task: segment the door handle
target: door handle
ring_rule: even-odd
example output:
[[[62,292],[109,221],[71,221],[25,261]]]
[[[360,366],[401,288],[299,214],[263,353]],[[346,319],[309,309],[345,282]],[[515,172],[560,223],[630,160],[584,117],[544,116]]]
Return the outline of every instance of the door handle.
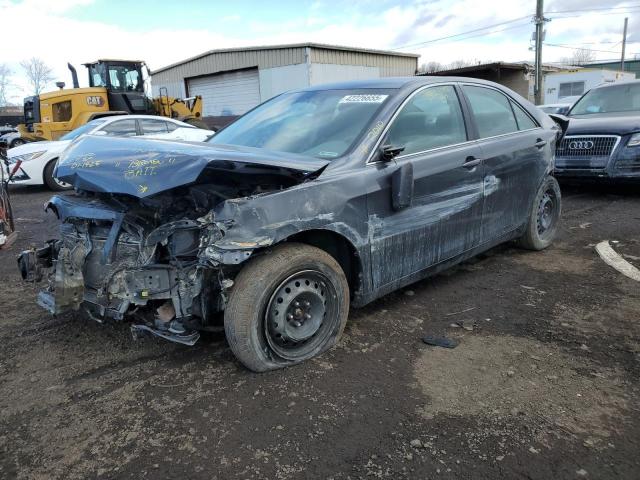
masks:
[[[480,164],[482,160],[472,156],[470,156],[465,159],[465,161],[462,166],[463,168],[471,170]]]
[[[537,147],[539,149],[543,148],[547,143],[547,141],[541,139],[537,139],[536,144],[535,142],[535,147]]]

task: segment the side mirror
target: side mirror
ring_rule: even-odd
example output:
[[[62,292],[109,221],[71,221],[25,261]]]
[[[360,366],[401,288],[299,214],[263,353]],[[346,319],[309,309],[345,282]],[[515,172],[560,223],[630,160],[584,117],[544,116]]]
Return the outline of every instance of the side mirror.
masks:
[[[558,144],[563,139],[565,135],[569,125],[569,120],[566,116],[558,114],[549,114],[549,116],[556,124],[558,128],[557,139]]]
[[[109,135],[107,134],[109,133],[103,130],[98,130],[94,132],[93,131],[92,135],[103,136]]]
[[[389,162],[399,155],[406,148],[402,147],[398,147],[391,145],[384,145],[380,147],[380,159],[385,162]]]
[[[391,180],[392,184],[391,192],[392,200],[392,206],[393,210],[397,211],[411,206],[412,202],[414,188],[413,169],[413,164],[410,162],[405,162],[398,169],[393,172]]]

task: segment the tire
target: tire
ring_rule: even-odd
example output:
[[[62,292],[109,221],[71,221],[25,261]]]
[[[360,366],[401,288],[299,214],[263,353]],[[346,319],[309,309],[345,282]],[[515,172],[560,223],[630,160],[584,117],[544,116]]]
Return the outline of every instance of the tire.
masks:
[[[50,189],[54,191],[59,191],[68,190],[72,188],[72,186],[63,182],[57,181],[53,175],[53,173],[58,159],[54,159],[49,162],[45,167],[43,173],[43,179],[46,186]]]
[[[347,321],[349,306],[349,287],[341,267],[332,256],[318,248],[298,243],[280,244],[264,254],[251,260],[237,275],[225,310],[224,325],[227,340],[234,354],[243,365],[256,373],[281,368],[301,362],[321,354],[335,345],[341,336]]]
[[[544,249],[551,245],[557,233],[558,225],[561,214],[561,193],[559,185],[556,179],[551,176],[547,176],[539,188],[532,205],[530,214],[525,233],[518,241],[519,244],[522,248],[539,251]]]
[[[12,148],[23,145],[27,142],[26,141],[20,138],[17,138],[13,140],[10,145],[10,148]]]

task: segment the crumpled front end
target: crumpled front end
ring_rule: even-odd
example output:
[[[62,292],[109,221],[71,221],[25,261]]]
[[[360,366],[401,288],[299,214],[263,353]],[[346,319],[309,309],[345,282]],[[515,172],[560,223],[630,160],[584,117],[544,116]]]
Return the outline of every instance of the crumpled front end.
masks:
[[[321,165],[310,161],[312,169],[295,168],[276,158],[259,161],[252,152],[235,149],[205,149],[184,144],[127,142],[121,139],[111,143],[98,139],[80,140],[69,148],[58,167],[61,178],[73,184],[77,191],[76,195],[53,197],[47,205],[60,219],[60,239],[48,241],[44,247],[23,252],[17,260],[24,279],[32,282],[46,280],[46,288],[39,294],[38,303],[54,315],[70,310],[83,310],[96,321],[133,319],[135,332],[149,332],[167,339],[192,345],[199,338],[198,331],[216,328],[225,305],[227,289],[231,287],[240,264],[248,259],[254,251],[272,243],[255,220],[255,210],[241,212],[239,206],[247,200],[283,190],[303,182]],[[236,241],[225,240],[225,234],[230,228],[234,229]],[[253,220],[251,229],[235,218]],[[99,154],[90,153],[97,146]],[[137,188],[144,183],[145,189]]]
[[[146,217],[97,200],[82,201],[73,197],[53,197],[48,207],[56,212],[62,222],[60,226],[60,239],[50,241],[42,248],[25,251],[19,256],[18,263],[23,276],[28,281],[46,280],[46,288],[38,294],[38,303],[54,315],[70,310],[83,310],[94,320],[122,320],[128,314],[149,332],[161,334],[170,340],[191,344],[199,338],[196,330],[202,329],[210,319],[203,315],[202,305],[210,301],[202,299],[204,278],[209,278],[211,264],[202,262],[199,257],[202,232],[215,236],[216,227],[203,221],[185,219],[169,222],[156,227],[153,222],[153,215]],[[215,285],[212,281],[206,293],[212,297],[211,287]]]

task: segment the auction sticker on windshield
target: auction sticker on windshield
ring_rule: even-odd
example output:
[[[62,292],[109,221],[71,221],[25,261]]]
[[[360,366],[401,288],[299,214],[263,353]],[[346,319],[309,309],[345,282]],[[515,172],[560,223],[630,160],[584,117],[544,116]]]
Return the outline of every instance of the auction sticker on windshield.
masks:
[[[338,102],[339,104],[346,103],[371,103],[378,104],[383,102],[389,95],[371,94],[355,94],[345,96]]]

